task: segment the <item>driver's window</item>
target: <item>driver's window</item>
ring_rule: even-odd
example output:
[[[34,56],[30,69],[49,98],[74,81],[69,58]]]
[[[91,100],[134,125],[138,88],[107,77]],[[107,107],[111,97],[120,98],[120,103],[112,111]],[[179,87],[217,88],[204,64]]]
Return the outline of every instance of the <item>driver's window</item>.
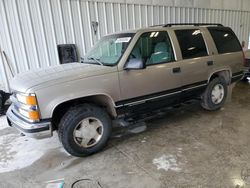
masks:
[[[156,31],[152,32],[148,32],[141,35],[130,55],[130,59],[141,59],[147,65],[152,65],[156,64],[169,62],[174,61],[174,56],[170,40],[169,39],[167,32],[163,31]]]

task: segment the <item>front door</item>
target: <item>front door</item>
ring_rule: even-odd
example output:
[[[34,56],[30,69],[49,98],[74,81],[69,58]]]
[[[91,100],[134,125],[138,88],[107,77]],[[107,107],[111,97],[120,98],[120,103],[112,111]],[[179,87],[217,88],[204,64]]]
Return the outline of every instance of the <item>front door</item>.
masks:
[[[145,68],[138,70],[124,70],[119,72],[120,85],[121,91],[121,100],[116,103],[117,106],[128,107],[136,107],[140,106],[149,110],[160,107],[173,102],[179,99],[181,83],[181,75],[179,67],[179,63],[175,61],[173,50],[167,31],[155,31],[153,32],[147,32],[142,34],[135,45],[127,61],[134,59],[141,59],[145,64]]]

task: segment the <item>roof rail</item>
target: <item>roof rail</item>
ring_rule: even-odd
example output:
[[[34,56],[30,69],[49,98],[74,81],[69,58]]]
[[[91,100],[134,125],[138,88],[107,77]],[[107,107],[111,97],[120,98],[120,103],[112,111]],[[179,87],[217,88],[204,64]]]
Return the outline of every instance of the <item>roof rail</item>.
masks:
[[[218,23],[172,23],[168,24],[164,24],[166,25],[163,24],[162,26],[165,27],[180,26],[178,25],[182,26],[181,25],[187,26],[185,25],[201,26],[207,26],[211,25],[214,26],[222,26],[223,28],[223,25]]]

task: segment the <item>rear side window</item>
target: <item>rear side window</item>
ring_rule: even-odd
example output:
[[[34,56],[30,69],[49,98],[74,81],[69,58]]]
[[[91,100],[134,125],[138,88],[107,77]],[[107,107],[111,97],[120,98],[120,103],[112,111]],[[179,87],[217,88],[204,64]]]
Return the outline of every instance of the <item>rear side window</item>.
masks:
[[[199,57],[206,56],[208,55],[206,47],[201,31],[198,29],[188,29],[186,30],[176,30],[175,33],[176,35],[180,46],[183,59],[186,59]]]
[[[229,28],[208,28],[209,31],[214,41],[217,48],[219,54],[233,52],[242,51],[241,46],[236,36],[233,31]]]

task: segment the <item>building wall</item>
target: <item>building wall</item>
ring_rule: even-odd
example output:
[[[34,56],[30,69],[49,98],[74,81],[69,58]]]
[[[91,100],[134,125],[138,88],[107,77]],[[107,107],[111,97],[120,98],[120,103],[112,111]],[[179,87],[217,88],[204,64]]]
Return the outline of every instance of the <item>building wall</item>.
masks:
[[[97,1],[75,0],[0,0],[0,48],[5,51],[9,62],[15,73],[20,73],[25,71],[59,64],[57,49],[57,44],[74,43],[77,45],[80,55],[83,56],[88,50],[101,36],[114,32],[128,29],[173,22],[217,22],[233,28],[240,40],[248,41],[250,26],[250,1],[246,0],[234,1],[236,0],[139,0],[135,1],[129,0],[109,0]],[[10,77],[9,71],[4,71],[2,59],[0,57],[0,84],[4,85],[6,90],[8,89],[7,81]],[[97,21],[99,24],[96,35],[91,25],[91,21]]]
[[[192,7],[203,8],[214,9],[233,10],[242,10],[249,11],[250,9],[250,1],[248,0],[136,0],[137,5],[138,4],[160,5],[170,6],[183,7]],[[98,0],[101,2],[111,2],[128,3],[132,4],[136,1],[132,0]]]

